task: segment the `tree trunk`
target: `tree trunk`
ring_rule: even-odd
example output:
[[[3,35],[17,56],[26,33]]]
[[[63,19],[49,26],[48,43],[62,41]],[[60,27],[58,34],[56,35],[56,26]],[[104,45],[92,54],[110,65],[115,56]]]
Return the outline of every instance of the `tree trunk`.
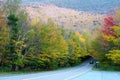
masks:
[[[15,71],[16,70],[16,66],[17,65],[13,64],[12,65],[11,71]]]

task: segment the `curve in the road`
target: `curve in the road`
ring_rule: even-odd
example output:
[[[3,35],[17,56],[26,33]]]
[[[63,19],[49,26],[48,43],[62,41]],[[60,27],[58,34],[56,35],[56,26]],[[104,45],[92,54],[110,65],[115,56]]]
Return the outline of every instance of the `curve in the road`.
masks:
[[[85,62],[78,66],[71,68],[64,69],[60,70],[53,71],[43,72],[32,74],[21,75],[11,76],[0,76],[0,80],[120,80],[120,72],[114,72],[98,71],[93,71],[92,69],[94,65],[95,64],[90,65],[92,64],[89,64],[89,60]]]
[[[92,69],[92,64],[91,66],[88,62],[83,64],[86,64],[82,67],[77,68],[72,70],[72,69],[68,71],[63,72],[65,71],[63,71],[58,73],[59,72],[57,72],[53,74],[42,76],[41,76],[30,78],[22,79],[25,80],[34,80],[43,78],[47,78],[53,76],[51,77],[58,76],[58,78],[60,78],[62,74],[64,77],[65,74],[69,75],[73,75],[74,76],[70,76],[64,79],[65,80],[70,80],[79,76],[87,72]]]

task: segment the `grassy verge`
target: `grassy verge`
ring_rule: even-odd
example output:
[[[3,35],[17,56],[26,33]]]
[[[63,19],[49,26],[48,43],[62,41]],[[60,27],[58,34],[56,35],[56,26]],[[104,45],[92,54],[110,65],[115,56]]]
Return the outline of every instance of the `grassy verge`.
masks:
[[[26,69],[23,71],[19,71],[11,72],[9,69],[5,68],[0,68],[0,76],[6,76],[7,74],[7,76],[21,74],[31,74],[36,73],[49,71],[60,70],[71,68],[79,65],[83,63],[89,59],[89,57],[84,57],[86,58],[82,58],[81,61],[82,62],[78,62],[80,63],[72,66],[63,67],[59,67],[55,69],[51,70],[40,70],[36,71],[38,70],[34,71],[35,70],[31,71],[33,70],[30,71]]]
[[[111,65],[99,64],[97,66],[95,65],[93,69],[93,70],[104,71],[120,71],[120,66]]]
[[[33,71],[35,70],[31,71],[26,71],[28,70],[22,71],[17,71],[13,72],[9,71],[0,71],[0,76],[6,76],[7,74],[7,76],[20,74],[31,74],[36,73],[49,71],[60,70],[66,69],[74,67],[83,63],[84,62],[82,62],[78,64],[73,66],[64,67],[60,67],[56,69],[50,70],[43,70]]]
[[[28,74],[37,73],[41,71],[32,71],[34,72],[28,71],[17,71],[15,72],[0,72],[0,76],[6,76],[7,74],[7,76],[20,74],[22,75],[23,74]]]

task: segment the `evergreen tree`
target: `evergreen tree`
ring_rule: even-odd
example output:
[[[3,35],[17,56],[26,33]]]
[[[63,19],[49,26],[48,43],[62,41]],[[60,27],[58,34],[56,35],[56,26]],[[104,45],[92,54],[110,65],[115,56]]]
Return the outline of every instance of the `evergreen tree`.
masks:
[[[10,50],[10,54],[12,63],[12,69],[10,70],[15,71],[17,70],[17,66],[15,62],[17,59],[18,61],[18,55],[16,51],[16,43],[18,40],[19,29],[17,25],[18,19],[15,15],[16,14],[11,14],[7,17],[8,21],[8,25],[10,29],[10,48],[9,46]]]

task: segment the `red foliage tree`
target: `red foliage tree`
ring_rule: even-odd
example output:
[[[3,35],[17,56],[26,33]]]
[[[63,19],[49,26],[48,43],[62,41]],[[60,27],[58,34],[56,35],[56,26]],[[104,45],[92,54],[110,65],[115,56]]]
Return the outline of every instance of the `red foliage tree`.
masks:
[[[105,35],[110,36],[115,36],[114,31],[111,27],[113,27],[115,24],[116,26],[114,18],[110,16],[108,16],[104,18],[104,24],[102,28],[102,31]]]

